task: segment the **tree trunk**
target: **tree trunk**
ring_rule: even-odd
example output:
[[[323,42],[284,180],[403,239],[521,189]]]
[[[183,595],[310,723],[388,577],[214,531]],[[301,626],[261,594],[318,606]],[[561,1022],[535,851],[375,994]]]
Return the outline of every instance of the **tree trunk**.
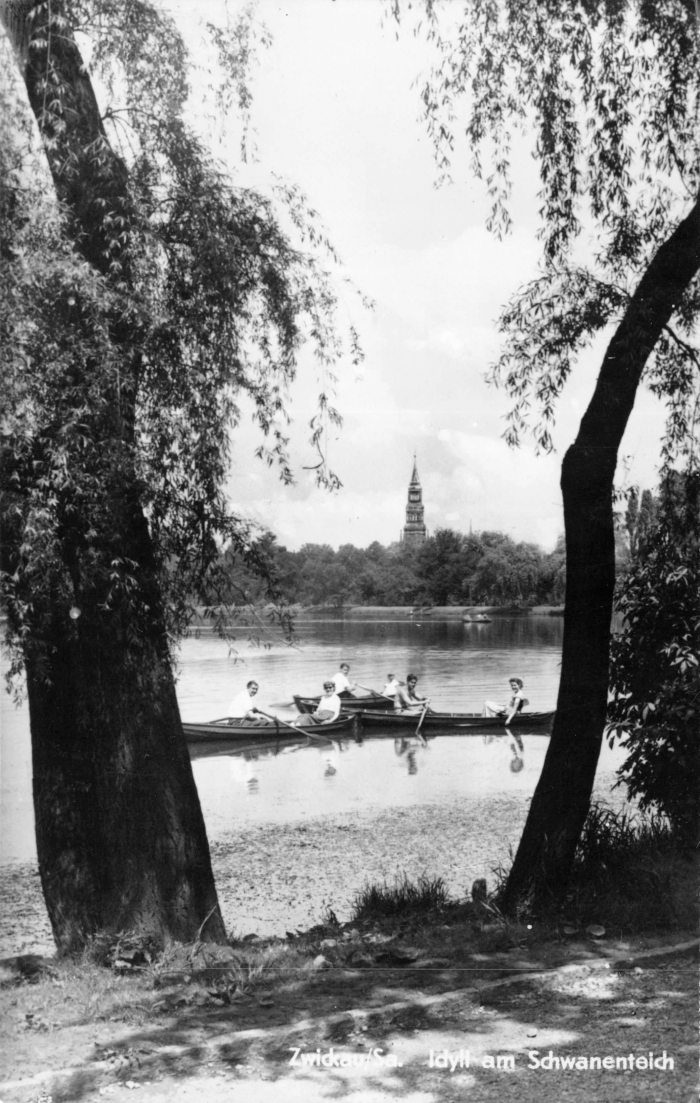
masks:
[[[202,939],[225,940],[212,874],[205,828],[181,724],[164,634],[156,618],[137,621],[126,607],[102,610],[96,596],[84,593],[85,574],[74,569],[73,610],[81,615],[73,622],[62,587],[55,587],[55,599],[38,602],[36,627],[27,650],[26,667],[32,736],[33,782],[37,846],[42,886],[57,945],[63,950],[79,949],[88,935],[101,931],[114,934],[127,929],[160,945],[168,938],[191,942],[203,926]],[[147,533],[142,517],[134,510],[132,530],[124,540],[132,556],[140,550],[138,574],[143,580]],[[142,527],[143,548],[136,549],[137,527]]]
[[[537,909],[562,902],[589,806],[606,721],[610,632],[615,577],[614,556],[613,485],[618,451],[647,359],[683,294],[700,268],[700,199],[690,213],[658,251],[644,275],[607,350],[594,393],[576,439],[564,457],[561,480],[566,538],[566,594],[561,679],[552,737],[504,895],[504,910],[514,915],[520,907]]]
[[[113,345],[122,348],[124,367],[102,410],[86,417],[85,431],[95,445],[91,469],[73,472],[69,490],[58,492],[58,553],[42,578],[27,583],[28,631],[23,636],[32,739],[37,848],[44,897],[59,950],[77,950],[92,933],[130,931],[162,943],[166,938],[224,940],[205,829],[178,710],[154,552],[140,500],[133,458],[133,412],[138,381],[133,324],[114,316],[111,327]],[[69,230],[79,252],[107,278],[128,287],[131,220],[126,167],[106,141],[94,93],[59,0],[0,0],[0,16],[16,51],[45,146],[58,197],[67,211]],[[38,455],[49,455],[62,426],[42,426],[35,436]],[[17,568],[23,556],[20,534],[5,551],[5,562]],[[75,493],[75,486],[93,488],[93,500]],[[79,465],[81,450],[77,446],[69,455]]]

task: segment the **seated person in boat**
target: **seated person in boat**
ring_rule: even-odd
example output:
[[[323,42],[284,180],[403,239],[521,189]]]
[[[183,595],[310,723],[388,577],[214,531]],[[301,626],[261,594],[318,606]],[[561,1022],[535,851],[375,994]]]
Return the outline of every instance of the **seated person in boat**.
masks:
[[[228,721],[233,724],[244,724],[254,726],[261,726],[270,722],[252,702],[258,692],[259,686],[255,680],[250,680],[245,687],[232,701],[229,707]]]
[[[514,676],[510,681],[511,697],[508,705],[506,706],[490,701],[485,702],[482,713],[483,717],[504,717],[506,726],[510,725],[511,720],[519,713],[528,702],[523,693],[523,680]]]
[[[303,714],[294,721],[294,727],[310,727],[332,722],[340,717],[341,701],[335,690],[334,681],[327,681],[324,685],[324,692],[313,714]]]
[[[358,696],[355,691],[361,688],[356,683],[352,683],[349,679],[350,666],[346,663],[341,663],[339,671],[333,678],[334,690],[336,694],[348,696],[349,695]]]
[[[409,673],[406,680],[406,685],[399,687],[394,698],[394,712],[405,714],[414,714],[419,715],[423,709],[429,702],[428,698],[419,696],[416,691],[417,677],[415,674]]]
[[[387,681],[382,691],[382,695],[388,697],[395,698],[396,694],[403,685],[404,687],[404,683],[400,682],[393,673],[387,673]]]

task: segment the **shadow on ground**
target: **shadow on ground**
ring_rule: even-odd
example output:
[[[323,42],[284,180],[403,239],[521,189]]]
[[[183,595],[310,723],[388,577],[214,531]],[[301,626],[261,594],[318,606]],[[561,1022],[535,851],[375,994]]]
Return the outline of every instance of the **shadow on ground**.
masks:
[[[52,1099],[54,1103],[126,1096],[138,1088],[138,1100],[224,1101],[236,1090],[245,1103],[321,1103],[337,1099],[353,1103],[431,1103],[463,1099],[553,1103],[594,1099],[600,1103],[649,1103],[689,1098],[696,1067],[697,966],[694,954],[608,964],[602,950],[571,946],[550,948],[546,964],[520,953],[480,955],[457,970],[419,961],[345,969],[301,970],[296,978],[225,989],[221,972],[141,993],[130,1001],[128,989],[116,989],[111,1007],[104,1007],[96,1021],[86,1008],[42,1029],[40,1020],[16,1030],[13,1075],[33,1075],[45,1039],[45,1061],[62,1053],[92,1065],[72,1074],[2,1091],[3,1103]],[[591,1058],[613,1058],[614,1068],[591,1068]]]

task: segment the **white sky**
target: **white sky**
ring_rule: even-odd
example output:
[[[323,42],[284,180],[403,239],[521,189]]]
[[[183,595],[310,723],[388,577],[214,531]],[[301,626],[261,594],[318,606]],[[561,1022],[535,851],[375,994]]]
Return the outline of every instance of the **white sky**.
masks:
[[[512,205],[515,232],[501,244],[483,229],[488,207],[484,186],[471,178],[466,167],[466,143],[456,160],[453,185],[435,189],[436,173],[413,81],[431,63],[428,48],[404,31],[397,42],[395,25],[382,22],[383,3],[377,0],[260,0],[259,13],[274,37],[254,80],[253,115],[260,163],[252,174],[262,181],[269,168],[301,186],[321,216],[353,282],[376,303],[368,314],[349,290],[343,292],[349,317],[358,327],[367,358],[361,370],[341,370],[335,401],[344,419],[343,429],[331,433],[328,458],[344,487],[332,495],[315,487],[312,474],[298,468],[316,461],[305,443],[318,389],[312,360],[304,357],[291,408],[298,485],[287,489],[252,455],[259,441],[247,418],[236,433],[229,491],[237,509],[275,531],[280,542],[295,550],[305,542],[364,545],[397,540],[404,521],[407,487],[416,450],[428,528],[495,529],[551,548],[563,528],[558,481],[562,454],[573,438],[591,392],[605,343],[601,341],[581,362],[558,407],[555,455],[536,457],[529,441],[513,453],[502,439],[508,396],[486,385],[483,375],[499,349],[495,324],[500,308],[521,283],[534,275],[539,251],[536,239],[536,166],[525,148],[516,151],[517,174]],[[653,487],[663,409],[645,392],[640,396],[620,454],[628,459],[628,481]],[[224,0],[199,0],[197,15],[215,20],[225,17]]]

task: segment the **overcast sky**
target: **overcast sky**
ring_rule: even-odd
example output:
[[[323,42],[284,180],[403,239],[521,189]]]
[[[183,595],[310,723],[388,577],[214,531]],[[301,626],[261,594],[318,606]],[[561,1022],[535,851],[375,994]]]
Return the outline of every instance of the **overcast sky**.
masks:
[[[468,174],[466,148],[456,159],[453,184],[436,190],[436,174],[414,81],[432,58],[427,47],[383,20],[381,0],[260,0],[259,11],[274,40],[255,76],[253,114],[260,163],[251,173],[262,182],[270,169],[299,184],[322,216],[350,278],[376,305],[368,314],[349,290],[342,292],[348,318],[358,327],[367,358],[360,372],[350,367],[340,372],[335,402],[345,421],[342,429],[331,434],[328,459],[344,485],[333,495],[316,488],[311,474],[299,469],[297,486],[287,489],[252,455],[259,442],[246,417],[236,434],[229,490],[235,507],[271,529],[292,550],[306,542],[366,546],[374,540],[387,544],[398,539],[404,518],[407,488],[416,451],[428,528],[452,527],[462,531],[493,529],[552,548],[563,527],[558,481],[562,455],[574,436],[594,384],[605,341],[586,354],[559,402],[554,455],[536,456],[531,442],[512,452],[501,438],[509,402],[504,392],[487,386],[483,376],[498,350],[498,311],[520,284],[535,274],[537,259],[537,168],[525,147],[515,151],[517,167],[513,201],[514,233],[501,244],[483,229],[488,208],[483,186]],[[646,392],[640,395],[623,447],[630,482],[654,486],[662,409]],[[292,401],[294,457],[299,465],[315,462],[304,444],[318,386],[311,361],[304,359]],[[224,0],[200,1],[196,12],[205,17],[222,18]]]

